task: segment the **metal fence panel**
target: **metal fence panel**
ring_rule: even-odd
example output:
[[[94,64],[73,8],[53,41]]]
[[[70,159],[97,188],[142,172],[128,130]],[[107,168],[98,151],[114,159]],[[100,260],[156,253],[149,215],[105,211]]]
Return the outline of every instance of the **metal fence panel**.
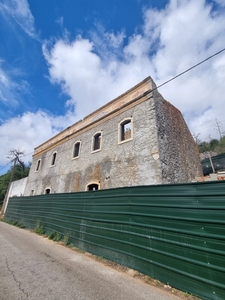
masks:
[[[5,217],[6,221],[14,220],[24,224],[27,228],[34,229],[40,226],[44,227],[47,233],[56,232],[69,239],[74,246],[130,267],[179,289],[196,295],[204,299],[225,299],[225,182],[211,182],[187,184],[145,186],[131,187],[96,191],[62,194],[51,194],[38,196],[10,198]]]
[[[225,168],[225,153],[223,153],[216,156],[211,157],[211,160],[213,165],[214,171],[212,168],[211,163],[209,158],[205,158],[205,159],[201,161],[201,163],[203,170],[203,175],[205,176],[210,174],[214,172],[215,169],[215,171],[224,170]]]

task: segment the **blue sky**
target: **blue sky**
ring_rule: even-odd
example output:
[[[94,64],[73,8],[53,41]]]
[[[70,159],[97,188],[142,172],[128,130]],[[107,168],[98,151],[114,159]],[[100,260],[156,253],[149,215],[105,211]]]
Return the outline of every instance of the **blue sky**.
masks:
[[[169,79],[225,47],[225,4],[223,0],[208,1],[202,0],[172,0],[168,1],[132,0],[85,0],[81,1],[67,0],[0,0],[0,142],[0,175],[8,169],[3,167],[8,163],[7,156],[10,149],[18,149],[25,152],[24,161],[31,161],[31,154],[34,148],[55,134],[121,94],[148,76],[151,76],[158,85]],[[219,138],[215,123],[215,118],[220,122],[221,128],[225,129],[225,101],[224,90],[225,68],[225,51],[212,59],[170,83],[159,89],[163,96],[182,112],[192,134],[199,134],[199,139]]]

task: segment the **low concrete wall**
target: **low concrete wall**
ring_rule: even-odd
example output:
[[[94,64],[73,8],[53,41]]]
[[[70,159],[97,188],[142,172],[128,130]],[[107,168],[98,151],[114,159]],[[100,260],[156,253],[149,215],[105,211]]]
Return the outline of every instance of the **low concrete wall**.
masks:
[[[9,198],[12,197],[19,197],[24,195],[24,193],[28,177],[26,177],[19,180],[12,182],[10,188],[6,202],[3,213],[4,214],[7,208]]]

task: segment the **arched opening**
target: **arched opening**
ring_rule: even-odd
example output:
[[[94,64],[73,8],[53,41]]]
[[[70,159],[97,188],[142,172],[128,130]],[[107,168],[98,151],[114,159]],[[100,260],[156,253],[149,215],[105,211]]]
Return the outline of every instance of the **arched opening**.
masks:
[[[50,194],[51,190],[52,189],[49,188],[45,189],[45,194]]]
[[[91,183],[87,185],[86,190],[88,191],[92,191],[99,190],[100,187],[99,184],[95,183]]]
[[[119,143],[131,140],[133,137],[133,128],[132,117],[128,118],[127,118],[120,122],[119,127],[119,132],[118,136],[119,140]]]
[[[81,142],[79,141],[77,142],[73,145],[73,156],[72,157],[74,158],[79,157],[80,150],[80,146]]]
[[[98,132],[93,136],[92,141],[92,152],[94,152],[100,150],[101,150],[102,138],[102,132]]]

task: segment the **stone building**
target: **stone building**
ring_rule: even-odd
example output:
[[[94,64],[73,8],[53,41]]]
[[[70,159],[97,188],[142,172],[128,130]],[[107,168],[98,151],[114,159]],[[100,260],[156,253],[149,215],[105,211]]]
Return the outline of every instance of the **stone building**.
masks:
[[[46,193],[58,193],[113,188],[127,186],[190,182],[194,180],[196,176],[202,176],[202,171],[197,146],[179,110],[165,100],[157,90],[152,79],[148,76],[147,78],[123,94],[81,120],[64,130],[35,149],[31,168],[24,195],[34,195]]]

